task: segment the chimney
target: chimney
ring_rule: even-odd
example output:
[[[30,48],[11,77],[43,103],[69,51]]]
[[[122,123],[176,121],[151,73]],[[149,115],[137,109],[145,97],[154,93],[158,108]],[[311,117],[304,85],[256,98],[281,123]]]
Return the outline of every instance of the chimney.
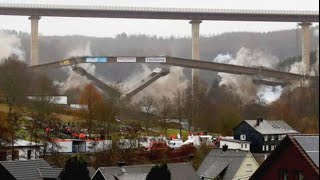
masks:
[[[228,150],[228,144],[227,146],[226,144],[222,146],[222,151],[224,152]]]
[[[120,161],[116,164],[120,167],[121,167],[125,165],[125,162],[121,161]]]
[[[256,126],[259,126],[260,124],[263,120],[263,118],[259,117],[257,117],[256,122]]]

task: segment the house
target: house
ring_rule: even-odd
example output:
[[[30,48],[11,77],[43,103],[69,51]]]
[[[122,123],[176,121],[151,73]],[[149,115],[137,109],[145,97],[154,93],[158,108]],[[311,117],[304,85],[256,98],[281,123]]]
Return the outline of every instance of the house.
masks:
[[[14,159],[23,160],[31,159],[35,159],[39,157],[40,148],[44,146],[42,144],[38,144],[25,140],[19,139],[14,142]],[[11,160],[12,158],[12,148],[11,144],[9,144],[0,148],[0,161]]]
[[[50,153],[54,152],[67,153],[81,153],[96,152],[111,149],[112,145],[112,140],[98,140],[80,139],[53,139],[51,143],[48,144],[47,148],[47,152]]]
[[[218,179],[223,179],[227,180],[236,179],[249,179],[249,178],[259,166],[258,164],[249,151],[235,150],[229,149],[225,145],[223,149],[212,149],[201,164],[197,172],[201,179],[205,180]]]
[[[220,141],[220,148],[223,148],[224,145],[227,145],[228,147],[228,149],[235,149],[247,151],[250,151],[250,143],[252,142],[240,140],[234,139],[226,139],[222,138]]]
[[[250,179],[253,180],[262,180],[277,179],[281,180],[292,179],[300,180],[304,179],[309,180],[314,180],[319,179],[319,135],[289,135],[284,139],[262,164]]]
[[[92,180],[141,180],[145,180],[152,167],[155,166],[152,164],[149,164],[145,165],[123,166],[102,167],[98,168],[98,169],[92,178]],[[190,163],[168,163],[168,168],[171,173],[171,180],[199,180],[199,177],[194,169]]]
[[[60,174],[62,170],[63,169],[57,168],[52,168],[45,160],[41,159],[36,159],[38,160],[33,160],[11,161],[0,161],[0,179],[7,180],[55,180],[59,179]]]
[[[279,144],[286,135],[291,134],[299,134],[299,132],[295,130],[282,120],[275,121],[269,120],[265,120],[261,118],[257,118],[257,120],[247,120],[243,121],[239,124],[233,129],[234,139],[249,141],[251,142],[250,147],[250,151],[253,153],[268,153],[274,150]]]

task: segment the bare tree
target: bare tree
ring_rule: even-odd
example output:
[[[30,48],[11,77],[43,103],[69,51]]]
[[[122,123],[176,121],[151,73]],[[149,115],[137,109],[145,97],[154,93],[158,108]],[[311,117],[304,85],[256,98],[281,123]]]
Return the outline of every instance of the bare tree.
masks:
[[[166,96],[161,96],[163,97],[159,100],[158,107],[158,111],[159,115],[162,119],[162,126],[165,132],[165,136],[168,137],[167,130],[167,120],[171,112],[171,108],[172,104],[171,100]]]
[[[104,139],[105,139],[105,132],[107,132],[107,136],[109,137],[110,135],[111,127],[111,123],[115,118],[117,110],[116,107],[115,102],[111,100],[107,100],[109,101],[100,101],[97,105],[97,111],[95,117],[98,123],[97,128],[100,129],[100,137]]]
[[[14,160],[14,156],[15,152],[14,149],[14,145],[16,138],[16,133],[19,128],[21,123],[19,122],[23,114],[23,110],[22,106],[25,102],[25,94],[28,89],[28,84],[30,80],[30,74],[25,63],[19,61],[18,57],[14,55],[10,56],[10,57],[3,59],[0,65],[0,93],[3,98],[8,106],[7,119],[10,125],[8,130],[10,135],[11,150],[12,156],[12,160]]]
[[[93,84],[89,84],[86,86],[85,87],[80,96],[80,104],[86,105],[88,107],[84,110],[81,110],[80,114],[85,120],[85,125],[88,129],[89,138],[91,138],[92,131],[94,126],[94,121],[96,116],[98,104],[102,101],[103,101],[103,97]]]
[[[54,96],[57,92],[57,90],[53,83],[50,79],[43,75],[37,74],[39,75],[34,76],[32,84],[32,92],[34,93],[33,98],[29,100],[29,107],[31,110],[30,115],[33,119],[30,130],[31,134],[31,141],[34,141],[36,145],[39,141],[43,142],[45,146],[44,151],[44,157],[46,154],[46,148],[48,141],[49,136],[48,135],[49,132],[45,131],[45,129],[52,128],[52,121],[57,119],[53,113],[55,107],[53,103],[57,100]],[[43,130],[43,136],[38,136],[39,130]]]
[[[192,101],[192,95],[190,90],[188,89],[187,88],[185,95],[185,100],[183,106],[183,115],[184,113],[186,118],[187,116],[188,122],[188,132],[191,133],[191,128],[193,125],[192,108],[193,108]]]
[[[184,97],[185,95],[183,91],[182,90],[178,90],[175,92],[174,103],[175,106],[173,107],[175,111],[175,115],[176,115],[179,121],[179,132],[181,136],[182,134],[182,124],[183,110],[184,101],[185,97]]]
[[[156,105],[155,99],[151,96],[143,96],[143,98],[141,99],[139,103],[141,110],[145,112],[147,114],[147,118],[144,121],[145,129],[146,127],[147,136],[149,136],[150,121],[153,113],[154,113],[155,109],[155,105]]]

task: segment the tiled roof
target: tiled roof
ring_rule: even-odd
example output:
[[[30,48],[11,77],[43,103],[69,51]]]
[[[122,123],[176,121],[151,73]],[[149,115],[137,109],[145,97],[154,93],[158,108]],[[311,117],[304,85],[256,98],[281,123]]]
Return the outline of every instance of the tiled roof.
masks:
[[[257,131],[262,134],[298,134],[299,132],[295,130],[291,127],[285,122],[281,120],[274,121],[268,120],[264,120],[257,125],[257,120],[245,120],[246,124],[247,123],[253,128]]]
[[[62,168],[57,168],[48,167],[44,168],[38,168],[39,170],[40,176],[43,178],[57,179],[61,173],[62,172]]]
[[[319,135],[300,135],[298,136],[294,136],[295,139],[305,152],[309,157],[315,164],[319,169]]]
[[[252,143],[249,141],[240,140],[234,139],[223,139],[223,138],[219,141],[233,142],[243,144]]]
[[[210,152],[205,158],[201,165],[200,166],[197,172],[200,177],[214,178],[221,174],[225,169],[225,175],[224,173],[223,179],[232,179],[237,171],[241,165],[246,156],[249,152],[248,151],[232,150],[228,149],[227,151],[222,151],[222,149],[214,149],[210,151]]]
[[[147,175],[150,171],[154,164],[149,164],[147,165],[122,166],[121,168],[116,166],[110,167],[100,167],[98,170],[109,180],[108,177],[111,179],[115,179],[114,176],[118,178],[120,180],[138,180],[145,179]],[[168,163],[168,168],[171,173],[171,179],[174,180],[197,180],[200,178],[199,177],[194,169],[190,163]]]
[[[169,171],[170,169],[171,175],[171,179],[174,180],[198,180],[199,178],[199,177],[196,172],[192,165],[189,163],[169,163],[168,166]]]
[[[48,163],[44,160],[42,159],[39,159],[35,160],[15,161],[0,161],[0,165],[4,167],[16,180],[42,180],[42,176],[41,178],[39,171],[39,168],[48,168],[50,167]]]

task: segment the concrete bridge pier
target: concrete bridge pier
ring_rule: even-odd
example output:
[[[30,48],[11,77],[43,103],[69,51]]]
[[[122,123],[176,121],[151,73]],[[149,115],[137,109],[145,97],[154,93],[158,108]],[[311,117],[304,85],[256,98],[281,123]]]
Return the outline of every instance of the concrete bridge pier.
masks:
[[[199,39],[200,35],[199,31],[200,27],[200,23],[203,21],[197,20],[193,20],[189,22],[192,26],[192,59],[195,60],[200,60]],[[197,93],[199,88],[199,69],[192,69],[192,96],[196,96]]]
[[[199,90],[199,78],[200,74],[199,69],[192,69],[192,114],[192,119],[193,123],[192,124],[195,128],[195,121],[198,119],[199,115]],[[201,20],[194,20],[190,21],[190,23],[192,26],[192,59],[195,60],[200,60],[200,53],[199,44],[200,32],[199,34]]]
[[[311,23],[307,22],[303,22],[298,24],[301,26],[302,34],[302,61],[304,66],[303,73],[307,75],[309,75],[311,72],[310,54],[311,45],[311,41],[310,26],[313,24]]]
[[[40,19],[40,17],[38,16],[30,16],[29,18],[31,21],[31,34],[30,43],[31,41],[30,48],[30,65],[37,65],[39,64],[38,57],[38,23]]]

